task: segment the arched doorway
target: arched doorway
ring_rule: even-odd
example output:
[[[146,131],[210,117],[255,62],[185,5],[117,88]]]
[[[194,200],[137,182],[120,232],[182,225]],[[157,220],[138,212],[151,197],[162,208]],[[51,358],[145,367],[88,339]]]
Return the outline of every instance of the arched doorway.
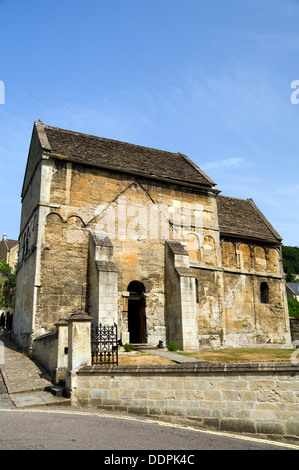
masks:
[[[145,303],[145,299],[144,295],[145,289],[143,284],[138,281],[132,281],[129,285],[127,289],[130,294],[128,301],[128,323],[129,339],[130,343],[147,343],[146,330]]]

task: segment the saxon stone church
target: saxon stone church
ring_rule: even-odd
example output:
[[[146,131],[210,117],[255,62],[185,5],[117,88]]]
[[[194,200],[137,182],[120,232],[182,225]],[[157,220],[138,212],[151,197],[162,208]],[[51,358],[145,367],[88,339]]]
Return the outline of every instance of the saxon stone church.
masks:
[[[119,337],[123,343],[146,343],[156,346],[161,340],[165,346],[171,340],[178,342],[181,349],[195,351],[201,348],[290,345],[289,322],[281,254],[281,238],[251,199],[244,200],[221,195],[214,182],[184,154],[168,152],[56,128],[35,121],[22,191],[22,209],[19,242],[20,246],[13,328],[13,337],[20,345],[31,346],[35,339],[51,331],[58,320],[83,310],[93,317],[95,324],[117,325]]]

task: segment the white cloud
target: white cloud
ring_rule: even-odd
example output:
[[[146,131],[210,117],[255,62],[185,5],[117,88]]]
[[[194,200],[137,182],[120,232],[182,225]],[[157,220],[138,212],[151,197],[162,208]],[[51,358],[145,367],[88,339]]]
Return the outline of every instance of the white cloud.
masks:
[[[299,192],[299,184],[293,184],[277,189],[277,193],[283,195],[285,195],[289,197],[296,197],[296,200],[298,200]]]
[[[224,168],[237,167],[243,166],[246,162],[243,158],[239,158],[231,157],[232,158],[220,160],[206,163],[206,164],[201,165],[201,168],[205,171],[207,171],[213,169],[217,169],[219,170]]]

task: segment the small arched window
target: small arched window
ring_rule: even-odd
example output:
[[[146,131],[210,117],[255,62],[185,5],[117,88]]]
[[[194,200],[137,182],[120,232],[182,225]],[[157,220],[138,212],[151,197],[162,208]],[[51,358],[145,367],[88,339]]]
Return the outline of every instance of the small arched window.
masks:
[[[186,250],[189,254],[189,258],[191,262],[199,262],[200,260],[200,253],[199,238],[197,234],[193,232],[189,232],[185,237],[186,245],[187,243]]]
[[[268,304],[269,302],[269,288],[267,283],[266,282],[262,282],[260,286],[260,291],[261,303]]]

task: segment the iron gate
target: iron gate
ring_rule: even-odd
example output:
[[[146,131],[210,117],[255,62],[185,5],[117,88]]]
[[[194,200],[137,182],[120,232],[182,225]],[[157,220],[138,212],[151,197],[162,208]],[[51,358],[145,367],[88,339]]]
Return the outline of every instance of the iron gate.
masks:
[[[114,322],[114,326],[107,326],[101,324],[98,326],[91,325],[91,353],[92,357],[91,359],[92,365],[118,365],[118,351],[119,343],[117,339],[117,326]]]

